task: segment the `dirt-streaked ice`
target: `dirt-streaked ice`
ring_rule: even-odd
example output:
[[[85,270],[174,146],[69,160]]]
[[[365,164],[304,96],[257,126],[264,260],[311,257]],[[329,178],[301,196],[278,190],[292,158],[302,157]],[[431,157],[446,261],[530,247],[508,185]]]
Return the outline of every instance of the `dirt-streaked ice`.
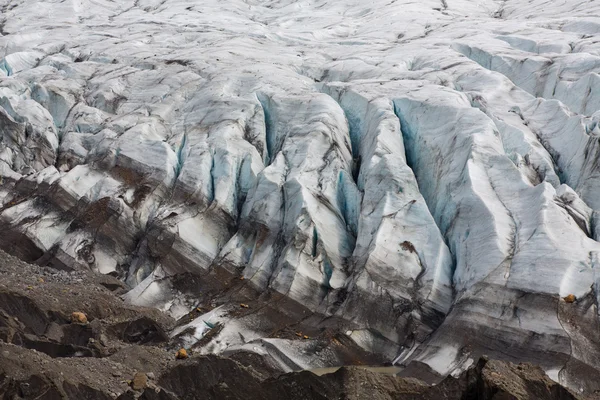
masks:
[[[402,1],[248,0],[202,1],[164,0],[0,1],[0,246],[24,259],[68,269],[87,268],[118,275],[131,286],[127,301],[161,308],[180,318],[201,301],[216,301],[215,308],[172,334],[190,347],[218,324],[222,329],[202,346],[204,352],[254,351],[269,356],[286,369],[333,365],[342,359],[337,351],[316,352],[308,343],[273,337],[268,315],[240,317],[222,298],[232,279],[241,280],[259,294],[273,294],[302,307],[328,329],[333,326],[364,349],[413,368],[416,364],[442,375],[462,370],[481,354],[538,363],[562,383],[585,393],[600,389],[600,383],[583,377],[600,373],[599,293],[600,209],[600,3],[585,1],[448,0]],[[188,291],[182,281],[199,276],[201,293]],[[560,298],[575,294],[575,304]]]

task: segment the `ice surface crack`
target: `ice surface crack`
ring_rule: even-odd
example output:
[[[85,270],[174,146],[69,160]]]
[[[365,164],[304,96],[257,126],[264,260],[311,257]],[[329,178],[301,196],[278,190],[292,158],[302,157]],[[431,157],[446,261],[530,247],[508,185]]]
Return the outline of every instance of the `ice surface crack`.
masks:
[[[270,165],[274,160],[276,154],[278,150],[277,147],[277,133],[275,129],[273,118],[271,113],[270,104],[270,98],[262,93],[258,93],[257,97],[261,106],[264,115],[266,143],[266,166]]]

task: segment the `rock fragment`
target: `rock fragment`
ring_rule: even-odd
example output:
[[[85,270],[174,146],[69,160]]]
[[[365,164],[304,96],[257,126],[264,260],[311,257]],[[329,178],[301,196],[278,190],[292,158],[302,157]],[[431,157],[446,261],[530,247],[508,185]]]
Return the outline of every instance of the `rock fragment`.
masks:
[[[74,323],[87,324],[88,322],[87,316],[82,312],[73,312],[71,316],[71,322]]]
[[[187,359],[188,357],[187,351],[183,348],[179,349],[176,354],[176,359]]]
[[[570,294],[566,296],[562,299],[567,303],[574,303],[576,300],[576,296],[572,294]]]
[[[146,374],[145,373],[137,372],[134,376],[133,381],[132,379],[131,387],[135,390],[140,391],[144,389],[147,385],[147,381],[148,379]]]

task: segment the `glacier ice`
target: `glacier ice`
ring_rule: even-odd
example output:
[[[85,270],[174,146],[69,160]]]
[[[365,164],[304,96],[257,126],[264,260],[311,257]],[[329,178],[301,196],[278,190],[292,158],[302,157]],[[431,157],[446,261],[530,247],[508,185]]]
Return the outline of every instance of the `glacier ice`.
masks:
[[[600,389],[597,382],[581,379],[582,372],[600,373],[598,262],[600,230],[600,58],[598,4],[579,0],[550,3],[541,0],[423,1],[287,1],[78,0],[69,2],[0,0],[0,247],[28,261],[66,269],[89,268],[122,278],[132,289],[123,297],[129,302],[161,308],[179,319],[201,304],[207,306],[203,316],[171,333],[189,346],[202,342],[202,352],[254,351],[270,357],[287,370],[332,365],[347,360],[337,343],[318,353],[310,343],[277,336],[297,325],[314,327],[315,340],[327,341],[331,332],[340,332],[360,349],[409,368],[425,364],[440,376],[462,370],[481,354],[539,364],[565,385],[588,393]],[[248,298],[264,305],[240,314],[238,298]],[[207,343],[202,337],[218,323],[222,328]],[[560,300],[571,293],[578,298],[574,304]]]

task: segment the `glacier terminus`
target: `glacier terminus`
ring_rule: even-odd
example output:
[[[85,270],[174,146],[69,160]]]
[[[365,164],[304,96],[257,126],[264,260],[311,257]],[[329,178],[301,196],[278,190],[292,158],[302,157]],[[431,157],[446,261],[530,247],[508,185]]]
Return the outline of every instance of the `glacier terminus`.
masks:
[[[600,390],[600,115],[600,1],[435,0],[193,0],[0,0],[0,248],[23,260],[68,271],[88,269],[120,278],[129,288],[123,297],[127,303],[158,308],[181,321],[170,335],[201,354],[258,353],[287,371],[342,365],[356,360],[390,362],[431,382],[463,372],[481,356],[539,364],[552,379],[582,394]],[[202,316],[188,322],[185,315],[198,308]]]

